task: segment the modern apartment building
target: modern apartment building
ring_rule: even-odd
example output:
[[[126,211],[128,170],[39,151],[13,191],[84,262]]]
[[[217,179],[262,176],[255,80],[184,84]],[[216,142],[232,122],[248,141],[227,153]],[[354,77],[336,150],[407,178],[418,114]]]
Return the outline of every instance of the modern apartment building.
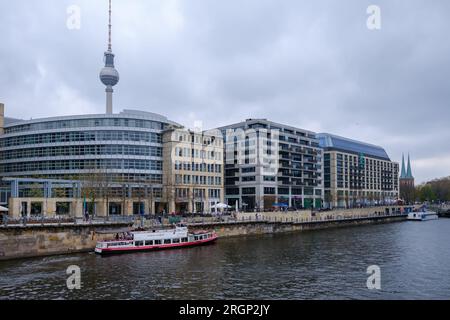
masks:
[[[322,204],[323,189],[322,178],[322,151],[319,146],[319,141],[313,132],[263,119],[250,119],[246,121],[218,128],[225,138],[225,197],[228,205],[233,206],[237,204],[240,209],[249,210],[262,210],[276,207],[309,208],[313,207],[320,208]]]
[[[164,170],[163,177],[163,182],[166,200],[170,213],[174,212],[178,213],[189,212],[209,212],[213,211],[216,204],[224,201],[223,168],[223,138],[219,130],[208,132],[196,132],[189,130],[178,128],[170,128],[163,133],[163,145],[164,161],[163,166]]]
[[[387,153],[382,147],[325,133],[320,133],[318,137],[320,141],[320,145],[324,150],[324,198],[326,207],[351,207],[368,204],[392,203],[398,199],[399,191],[399,181],[398,179],[399,167],[398,163],[391,161]]]

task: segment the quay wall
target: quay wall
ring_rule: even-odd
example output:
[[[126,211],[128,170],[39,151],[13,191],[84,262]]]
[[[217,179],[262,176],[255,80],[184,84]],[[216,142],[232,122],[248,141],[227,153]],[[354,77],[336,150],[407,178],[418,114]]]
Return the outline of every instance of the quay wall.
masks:
[[[385,223],[406,220],[403,207],[390,207],[388,211],[385,207],[381,208],[339,210],[317,213],[303,211],[295,212],[247,213],[237,214],[235,220],[217,222],[207,221],[196,223],[188,223],[190,230],[214,229],[220,237],[225,237],[301,231],[350,226],[355,226],[374,223]],[[0,260],[82,252],[91,251],[95,248],[96,242],[112,236],[103,232],[121,229],[131,226],[132,223],[118,222],[96,224],[60,224],[14,225],[0,226]]]
[[[362,218],[328,221],[322,221],[302,222],[298,223],[294,222],[281,222],[259,221],[241,221],[233,223],[209,223],[189,225],[190,229],[195,230],[201,230],[205,229],[209,230],[213,230],[217,233],[219,237],[228,237],[252,235],[275,234],[280,233],[293,232],[324,229],[342,227],[358,226],[363,225],[381,223],[389,223],[402,221],[406,221],[406,216],[402,215],[397,216]]]
[[[4,260],[22,258],[63,254],[91,251],[95,248],[96,242],[111,236],[106,234],[97,234],[104,231],[121,229],[129,226],[129,224],[119,223],[109,223],[111,224],[93,225],[44,225],[36,225],[0,227],[0,260]]]

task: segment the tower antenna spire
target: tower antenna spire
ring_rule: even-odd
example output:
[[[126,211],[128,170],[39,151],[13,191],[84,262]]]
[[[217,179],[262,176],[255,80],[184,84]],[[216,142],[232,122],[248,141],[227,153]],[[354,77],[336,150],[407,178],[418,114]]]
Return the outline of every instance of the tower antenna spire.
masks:
[[[108,45],[108,51],[111,52],[112,52],[112,7],[111,0],[109,0],[109,22],[108,26],[109,30]]]
[[[104,55],[105,66],[100,72],[100,79],[102,83],[106,86],[106,114],[113,114],[113,109],[112,96],[114,91],[113,88],[119,81],[119,74],[114,65],[114,55],[112,51],[112,21],[112,11],[111,0],[109,0],[109,13],[108,36],[108,48]]]

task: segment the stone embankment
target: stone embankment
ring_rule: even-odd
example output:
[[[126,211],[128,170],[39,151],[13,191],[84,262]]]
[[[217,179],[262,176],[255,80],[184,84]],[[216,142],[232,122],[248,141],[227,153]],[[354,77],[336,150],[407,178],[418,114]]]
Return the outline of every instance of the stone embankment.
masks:
[[[412,208],[392,206],[388,207],[377,207],[358,209],[338,210],[319,212],[315,213],[310,211],[278,212],[237,213],[230,217],[206,218],[198,218],[184,221],[192,230],[205,229],[214,229],[220,237],[288,232],[360,225],[365,224],[401,221],[406,219],[406,212]],[[133,221],[123,222],[73,223],[66,223],[14,225],[0,225],[0,260],[91,251],[95,248],[96,242],[112,236],[106,232],[112,232],[133,226]],[[147,220],[146,227],[156,227]],[[139,218],[134,224],[136,226],[140,224]]]

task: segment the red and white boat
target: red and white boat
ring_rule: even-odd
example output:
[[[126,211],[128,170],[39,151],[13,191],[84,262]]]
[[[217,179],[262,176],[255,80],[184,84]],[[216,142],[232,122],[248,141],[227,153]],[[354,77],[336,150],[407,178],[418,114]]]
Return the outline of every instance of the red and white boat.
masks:
[[[214,231],[197,231],[192,233],[188,233],[188,227],[180,225],[172,229],[159,230],[123,232],[117,233],[114,240],[97,242],[95,253],[104,255],[107,254],[120,253],[155,250],[203,245],[214,242],[218,237]]]

